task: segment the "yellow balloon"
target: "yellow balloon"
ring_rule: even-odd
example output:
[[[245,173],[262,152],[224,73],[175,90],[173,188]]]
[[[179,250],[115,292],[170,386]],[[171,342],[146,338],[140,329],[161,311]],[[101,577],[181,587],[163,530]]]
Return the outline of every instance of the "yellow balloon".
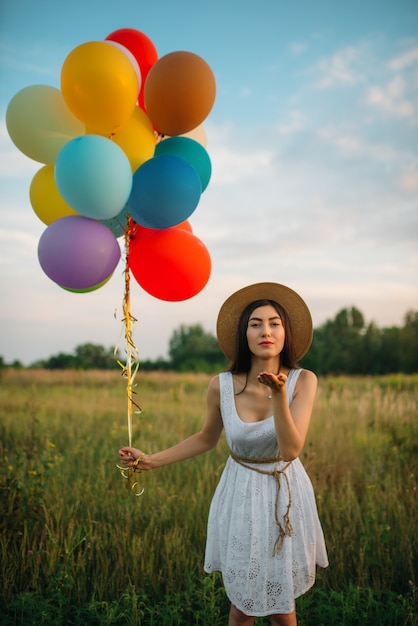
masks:
[[[46,165],[37,172],[33,178],[31,183],[29,192],[31,204],[37,216],[47,225],[62,217],[79,214],[75,211],[64,201],[57,188],[54,175],[54,166],[50,165]]]
[[[146,161],[154,156],[156,141],[155,133],[152,124],[147,115],[138,105],[126,125],[112,137],[113,141],[119,145],[125,153],[131,164],[133,173]]]
[[[117,47],[106,41],[95,41],[82,44],[71,51],[64,61],[61,71],[61,88],[63,96],[70,110],[92,131],[98,134],[112,135],[126,124],[131,116],[136,104],[139,89],[137,74],[127,55]]]
[[[65,102],[61,91],[53,87],[45,85],[32,85],[22,89],[13,97],[8,106],[6,114],[6,123],[8,132],[12,140],[19,150],[29,157],[36,161],[47,164],[54,163],[62,147],[70,140],[84,133],[84,126],[73,114]]]

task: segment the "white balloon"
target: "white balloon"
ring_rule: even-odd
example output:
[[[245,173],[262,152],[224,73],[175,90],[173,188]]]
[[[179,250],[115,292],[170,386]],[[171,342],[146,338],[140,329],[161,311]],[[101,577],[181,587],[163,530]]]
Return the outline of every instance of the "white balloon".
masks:
[[[188,132],[182,135],[182,136],[187,137],[196,141],[202,145],[204,147],[208,146],[207,145],[207,136],[206,131],[202,123],[200,125]]]
[[[134,69],[136,73],[138,82],[138,94],[141,88],[142,82],[142,77],[140,67],[136,59],[129,49],[117,42],[109,40],[106,40],[106,43],[113,45],[121,50],[128,58],[131,62]]]
[[[188,132],[178,136],[186,137],[194,140],[199,143],[206,148],[207,144],[207,137],[205,129],[202,123],[200,125]],[[158,140],[163,141],[170,138],[170,135],[164,135]]]

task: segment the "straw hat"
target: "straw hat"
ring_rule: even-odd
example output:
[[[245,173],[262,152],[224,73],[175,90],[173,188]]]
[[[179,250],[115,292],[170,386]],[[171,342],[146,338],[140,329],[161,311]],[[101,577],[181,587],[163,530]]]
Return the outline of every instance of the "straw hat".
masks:
[[[285,310],[289,318],[290,322],[297,360],[301,359],[307,352],[312,341],[313,331],[311,314],[305,302],[295,291],[283,285],[270,282],[264,282],[250,285],[239,290],[231,295],[224,303],[219,312],[217,322],[217,337],[221,350],[230,360],[234,359],[236,348],[237,330],[240,317],[246,306],[255,301],[267,299],[279,303]]]

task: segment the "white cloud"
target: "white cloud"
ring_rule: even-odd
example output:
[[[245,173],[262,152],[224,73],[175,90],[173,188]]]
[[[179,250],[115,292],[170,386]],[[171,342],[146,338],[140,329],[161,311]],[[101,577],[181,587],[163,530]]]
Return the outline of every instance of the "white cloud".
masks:
[[[24,259],[32,261],[36,256],[38,242],[38,238],[33,234],[21,231],[9,231],[4,229],[0,229],[0,263],[3,267],[7,265],[16,267]]]
[[[273,150],[256,146],[243,142],[242,137],[238,136],[237,131],[230,126],[212,126],[210,131],[210,144],[208,150],[212,163],[213,168],[212,172],[211,185],[224,184],[234,184],[264,175],[270,170],[272,161],[274,154]]]
[[[392,70],[397,71],[401,70],[417,62],[418,62],[418,46],[416,46],[407,51],[402,54],[395,57],[389,62],[389,66]]]
[[[418,194],[418,168],[414,167],[410,167],[409,169],[401,174],[399,179],[402,189],[409,193],[414,194]]]
[[[404,78],[398,75],[382,87],[375,86],[369,87],[367,94],[367,103],[389,114],[397,117],[414,119],[416,108],[416,104],[406,97],[406,82]]]
[[[387,143],[380,143],[368,141],[359,135],[347,134],[336,127],[330,125],[318,130],[318,135],[323,139],[335,146],[344,154],[348,156],[360,156],[366,159],[371,159],[378,162],[392,162],[402,160],[408,160],[414,158],[407,151],[399,152],[394,146]]]
[[[308,45],[304,42],[294,41],[296,42],[291,42],[289,46],[289,49],[292,55],[296,56],[300,56],[301,55],[308,49]]]
[[[288,118],[290,120],[286,123],[279,123],[275,125],[275,129],[279,135],[285,135],[292,134],[301,130],[302,129],[304,120],[303,115],[300,111],[290,111]]]
[[[343,49],[337,52],[328,58],[322,59],[319,63],[319,70],[322,75],[319,83],[319,87],[324,89],[336,86],[346,85],[351,86],[363,82],[364,78],[363,72],[360,67],[363,61],[361,49],[350,46]]]
[[[235,184],[241,181],[258,176],[259,172],[264,172],[269,167],[271,160],[271,154],[266,151],[260,150],[253,152],[244,153],[236,151],[232,148],[227,146],[223,146],[214,150],[214,161],[212,179],[212,183],[217,184]]]

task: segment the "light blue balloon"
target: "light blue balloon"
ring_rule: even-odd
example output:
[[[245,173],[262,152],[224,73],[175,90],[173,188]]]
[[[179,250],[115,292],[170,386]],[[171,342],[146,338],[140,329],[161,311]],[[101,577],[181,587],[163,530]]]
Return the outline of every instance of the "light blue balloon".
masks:
[[[193,139],[181,136],[176,136],[164,140],[157,144],[155,151],[155,156],[166,154],[171,154],[183,158],[191,164],[196,170],[201,180],[202,192],[206,189],[211,177],[212,168],[209,156],[205,148],[199,143]]]
[[[134,174],[132,189],[128,204],[130,213],[135,222],[144,227],[163,229],[172,227],[188,219],[197,206],[201,195],[201,182],[195,168],[182,158],[172,155],[162,155],[151,158],[140,166]]]
[[[83,216],[94,219],[111,219],[120,213],[126,204],[132,188],[132,171],[128,158],[120,147],[109,139],[98,135],[84,135],[69,141],[62,149],[58,155],[55,165],[55,178],[58,190],[65,201],[76,211]]]

